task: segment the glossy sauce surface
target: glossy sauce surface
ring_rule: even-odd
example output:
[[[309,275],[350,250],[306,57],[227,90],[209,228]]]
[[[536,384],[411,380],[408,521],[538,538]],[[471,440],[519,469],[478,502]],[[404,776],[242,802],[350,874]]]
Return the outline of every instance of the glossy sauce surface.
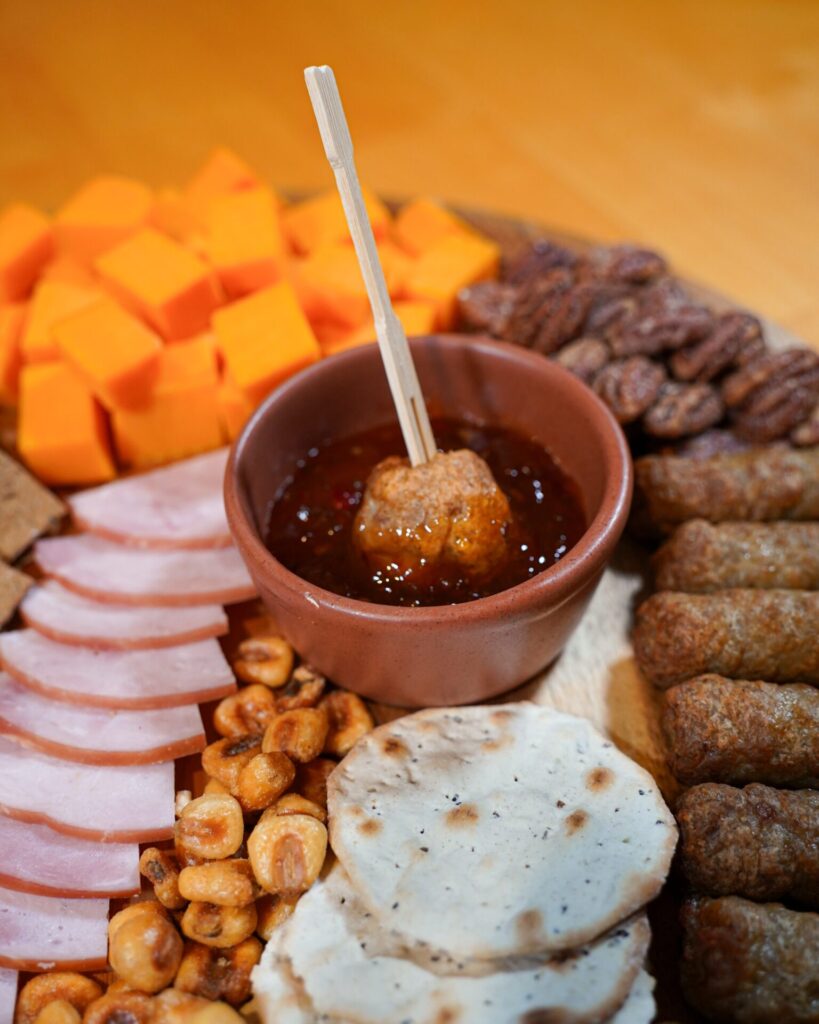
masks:
[[[486,461],[509,502],[513,519],[507,533],[508,555],[500,569],[489,579],[477,584],[461,577],[450,566],[422,584],[373,571],[352,539],[353,524],[371,471],[385,457],[405,452],[398,424],[391,424],[327,443],[306,453],[270,508],[266,534],[268,550],[289,570],[315,585],[344,596],[382,604],[421,606],[460,603],[495,594],[537,575],[562,558],[584,533],[586,526],[578,487],[540,444],[505,428],[478,426],[449,419],[433,420],[434,435],[441,451],[470,448]]]

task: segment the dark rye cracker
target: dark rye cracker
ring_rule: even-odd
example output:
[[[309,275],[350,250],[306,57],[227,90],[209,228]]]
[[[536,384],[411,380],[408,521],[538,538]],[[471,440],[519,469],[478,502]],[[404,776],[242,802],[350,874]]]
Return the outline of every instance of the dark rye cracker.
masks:
[[[10,562],[17,558],[41,535],[56,531],[66,511],[65,506],[55,495],[41,484],[7,453],[0,451],[0,559]]]
[[[13,615],[24,595],[35,581],[27,575],[5,564],[0,561],[0,627],[4,626]]]

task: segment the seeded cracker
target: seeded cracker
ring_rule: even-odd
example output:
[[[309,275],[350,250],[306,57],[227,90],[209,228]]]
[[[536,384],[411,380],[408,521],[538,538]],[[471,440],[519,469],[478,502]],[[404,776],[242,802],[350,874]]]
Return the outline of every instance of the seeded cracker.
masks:
[[[0,451],[0,558],[8,562],[14,561],[38,536],[56,530],[65,511],[63,503],[6,453]]]
[[[25,574],[0,562],[0,627],[4,626],[14,613],[20,601],[34,581]]]

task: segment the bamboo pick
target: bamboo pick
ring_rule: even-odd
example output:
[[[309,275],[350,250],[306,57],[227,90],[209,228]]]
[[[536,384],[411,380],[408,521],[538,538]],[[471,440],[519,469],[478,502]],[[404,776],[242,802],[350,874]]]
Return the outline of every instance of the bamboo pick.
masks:
[[[305,68],[305,79],[327,157],[334,174],[357,257],[360,264],[373,315],[376,335],[387,378],[411,464],[416,466],[430,460],[437,451],[424,400],[404,330],[392,307],[371,226],[364,202],[353,156],[353,145],[333,72],[329,66]]]

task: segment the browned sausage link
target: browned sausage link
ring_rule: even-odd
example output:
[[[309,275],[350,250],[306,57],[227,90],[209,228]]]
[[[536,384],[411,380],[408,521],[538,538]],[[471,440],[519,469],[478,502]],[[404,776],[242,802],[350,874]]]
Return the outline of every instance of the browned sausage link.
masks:
[[[791,911],[777,904],[759,904],[737,897],[724,897],[716,899],[699,898],[686,901],[681,915],[684,931],[684,945],[681,972],[684,991],[689,1002],[709,1019],[741,1024],[796,1024],[815,1022],[819,1013],[819,956],[819,913]]]
[[[808,907],[819,908],[819,792],[808,790],[788,792],[755,783],[741,789],[719,784],[709,783],[689,789],[681,798],[677,811],[681,834],[680,854],[683,871],[694,888],[712,895],[739,895],[758,900],[792,899]]]
[[[690,595],[677,592],[664,592],[653,595],[638,608],[633,636],[634,651],[640,668],[653,683],[664,688],[705,673],[714,673],[736,679],[763,679],[773,682],[799,681],[819,684],[819,644],[816,640],[816,629],[819,622],[819,593],[803,591],[734,589],[706,595]]]
[[[671,688],[665,694],[662,723],[669,754],[669,766],[676,778],[686,786],[708,781],[741,784],[755,781],[787,787],[819,787],[819,690],[805,684],[775,684],[758,681],[733,681],[717,675],[705,675]]]
[[[675,456],[652,455],[638,459],[635,464],[635,508],[639,521],[665,533],[681,522],[702,517],[712,522],[743,520],[767,521],[781,519],[798,520],[819,519],[819,448],[795,451],[784,446],[770,446],[698,460]]]
[[[743,522],[712,524],[698,518],[682,525],[656,554],[653,561],[656,585],[659,590],[674,590],[692,593],[706,593],[729,588],[791,589],[819,590],[819,522],[806,523],[796,522],[754,523]]]

